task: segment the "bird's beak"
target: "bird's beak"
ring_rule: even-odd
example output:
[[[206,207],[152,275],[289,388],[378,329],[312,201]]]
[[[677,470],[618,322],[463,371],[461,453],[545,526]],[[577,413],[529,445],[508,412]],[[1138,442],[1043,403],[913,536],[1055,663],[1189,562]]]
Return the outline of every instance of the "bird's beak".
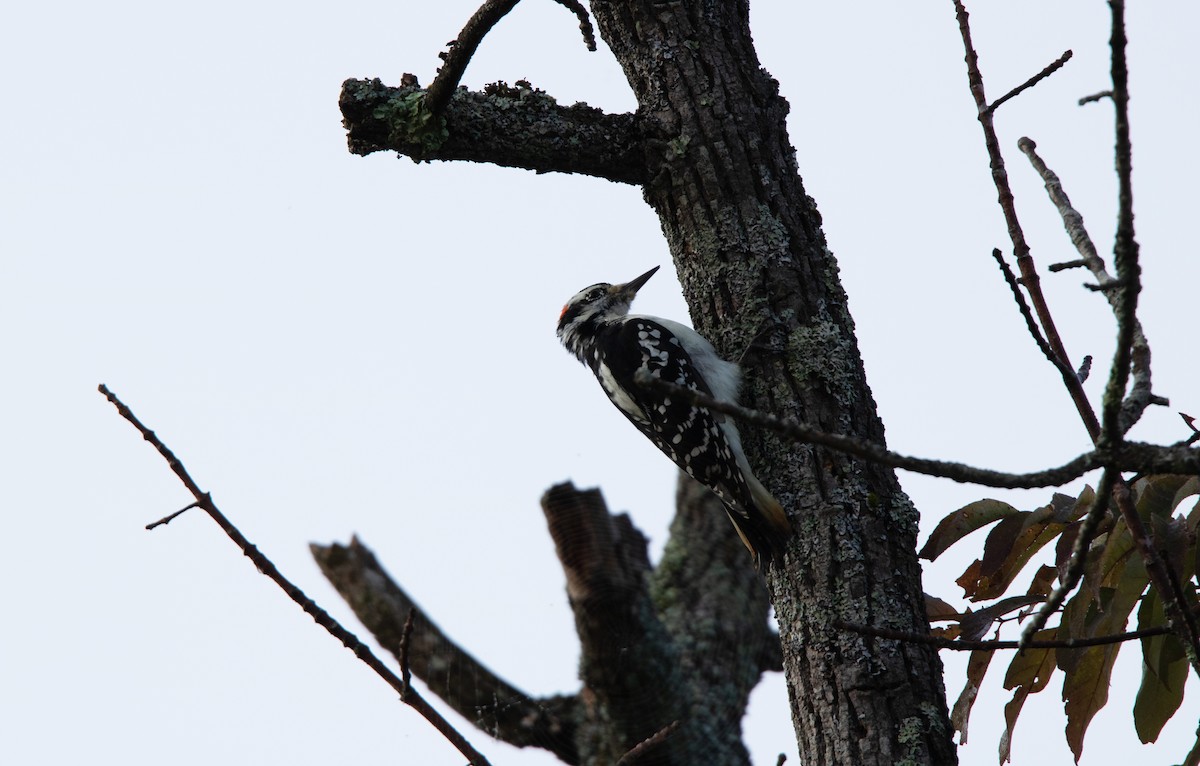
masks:
[[[626,302],[631,302],[638,291],[657,271],[660,267],[656,266],[635,279],[628,282],[611,286],[609,289],[610,294],[622,297]]]

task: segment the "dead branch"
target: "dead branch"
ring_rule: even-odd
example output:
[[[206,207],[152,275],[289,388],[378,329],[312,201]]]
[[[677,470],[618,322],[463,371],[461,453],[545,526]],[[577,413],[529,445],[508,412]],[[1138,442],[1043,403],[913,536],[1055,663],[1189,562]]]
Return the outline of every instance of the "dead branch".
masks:
[[[310,545],[311,552],[322,573],[380,645],[395,653],[399,662],[424,682],[427,688],[458,713],[495,738],[518,747],[541,747],[569,765],[579,762],[576,744],[576,695],[535,698],[502,679],[446,635],[383,568],[372,551],[355,537],[346,545]],[[406,644],[404,637],[406,621],[411,613],[414,627]],[[407,658],[402,657],[401,648],[407,649]]]
[[[992,651],[1016,649],[1075,649],[1119,643],[1170,633],[1170,627],[1162,626],[1114,635],[1062,640],[1023,641],[999,640],[972,640],[953,639],[927,634],[917,634],[836,620],[832,623],[835,628],[869,636],[912,643],[922,643],[936,646],[943,649],[963,651]]]
[[[1114,249],[1118,282],[1129,282],[1119,288],[1124,294],[1117,311],[1118,342],[1103,403],[1103,426],[1087,398],[1079,376],[1075,374],[1040,287],[1040,280],[1017,216],[992,116],[988,109],[978,58],[971,40],[968,16],[962,0],[954,0],[966,57],[969,87],[978,107],[978,118],[983,130],[999,202],[1007,224],[1022,279],[1048,343],[1057,358],[1056,366],[1091,439],[1103,453],[1119,449],[1123,441],[1121,426],[1122,406],[1130,369],[1130,350],[1136,318],[1136,298],[1140,283],[1132,220],[1131,159],[1127,107],[1128,102],[1123,0],[1111,1],[1113,33],[1111,38],[1113,90],[1111,96],[1117,105],[1117,163],[1119,182],[1118,238]],[[1109,490],[1141,553],[1152,582],[1162,598],[1166,617],[1188,649],[1193,670],[1200,675],[1200,627],[1182,606],[1171,586],[1171,576],[1152,544],[1133,505],[1128,486],[1109,464],[1104,476],[1112,476]],[[1044,625],[1054,607],[1053,598],[1044,605],[1034,622]],[[1076,540],[1076,549],[1086,551],[1093,542],[1081,533]]]
[[[417,693],[407,689],[407,684],[387,667],[372,651],[353,634],[342,626],[283,575],[269,559],[240,532],[217,507],[209,494],[201,490],[178,458],[151,430],[147,428],[119,398],[102,383],[98,389],[117,410],[159,453],[195,499],[193,506],[205,511],[254,564],[258,571],[269,578],[322,627],[337,639],[399,694],[403,701],[423,716],[474,766],[491,766],[486,758],[472,747],[467,740]],[[189,508],[185,508],[150,527],[165,523]]]
[[[456,39],[450,43],[448,50],[440,55],[444,62],[426,92],[425,107],[434,115],[441,115],[463,75],[467,66],[487,33],[518,4],[519,0],[486,0],[466,23]],[[594,32],[585,9],[576,0],[555,0],[560,4],[572,11],[580,20],[580,28],[588,49],[596,51]]]
[[[952,462],[908,456],[893,452],[880,444],[840,434],[829,433],[795,421],[716,399],[712,396],[659,379],[643,371],[634,378],[638,383],[677,395],[713,411],[731,415],[740,421],[762,427],[801,443],[816,444],[884,465],[940,478],[998,488],[1023,489],[1062,485],[1098,468],[1111,464],[1123,471],[1138,471],[1146,473],[1200,473],[1200,452],[1180,446],[1165,447],[1133,442],[1122,442],[1115,451],[1094,450],[1083,454],[1056,468],[1021,474],[1003,472]]]
[[[1071,59],[1073,54],[1072,50],[1066,50],[1061,57],[1050,64],[1038,73],[1000,98],[990,104],[987,108],[988,113],[994,113],[999,106],[1030,88],[1051,75],[1063,66]]]

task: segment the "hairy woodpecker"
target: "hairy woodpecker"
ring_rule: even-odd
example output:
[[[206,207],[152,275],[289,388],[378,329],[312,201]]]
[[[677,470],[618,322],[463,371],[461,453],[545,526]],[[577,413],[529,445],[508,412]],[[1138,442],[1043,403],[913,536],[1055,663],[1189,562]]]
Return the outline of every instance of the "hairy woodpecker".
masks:
[[[635,426],[684,471],[716,493],[723,502],[731,522],[761,571],[764,561],[780,561],[785,543],[792,530],[782,507],[753,475],[745,458],[735,424],[724,415],[635,382],[635,376],[642,368],[654,377],[708,394],[722,401],[736,402],[740,381],[740,367],[721,358],[708,341],[692,329],[668,319],[627,313],[637,291],[658,271],[657,267],[624,284],[597,283],[580,291],[563,306],[556,332],[563,345],[593,371],[610,400]]]

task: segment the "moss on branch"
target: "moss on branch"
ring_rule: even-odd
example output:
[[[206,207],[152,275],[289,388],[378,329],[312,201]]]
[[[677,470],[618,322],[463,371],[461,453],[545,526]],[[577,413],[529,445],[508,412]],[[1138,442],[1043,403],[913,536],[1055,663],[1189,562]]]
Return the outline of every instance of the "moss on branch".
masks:
[[[466,160],[547,172],[583,173],[618,182],[641,185],[646,177],[642,143],[634,114],[609,114],[581,103],[564,108],[548,95],[521,82],[514,87],[499,82],[480,92],[458,88],[441,115],[432,114],[424,106],[426,92],[408,75],[400,87],[385,86],[380,80],[346,80],[339,101],[351,153],[365,155],[379,151],[394,151],[417,161]]]

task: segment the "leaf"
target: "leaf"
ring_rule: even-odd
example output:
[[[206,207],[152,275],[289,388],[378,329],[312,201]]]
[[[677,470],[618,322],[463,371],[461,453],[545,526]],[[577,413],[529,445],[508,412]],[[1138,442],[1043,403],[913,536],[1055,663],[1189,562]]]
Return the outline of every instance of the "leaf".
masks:
[[[926,615],[929,622],[934,622],[950,620],[956,620],[961,617],[961,613],[948,603],[943,600],[926,593],[924,594]]]
[[[968,598],[972,598],[975,594],[979,581],[979,573],[982,562],[977,558],[964,572],[955,582],[964,589],[964,597]]]
[[[1014,657],[1007,671],[1004,685],[1006,689],[1016,688],[1013,698],[1005,705],[1005,716],[1006,728],[1000,739],[999,749],[1000,763],[1004,764],[1010,760],[1012,737],[1017,719],[1029,694],[1039,692],[1045,689],[1055,669],[1055,649],[1027,649]],[[1054,638],[1057,629],[1049,628],[1036,633],[1033,640],[1048,640]]]
[[[1092,718],[1107,702],[1113,664],[1122,644],[1117,644],[1059,651],[1058,665],[1065,671],[1063,689],[1064,709],[1067,715],[1066,737],[1077,762],[1081,756],[1084,736]],[[1148,585],[1148,576],[1140,557],[1127,557],[1103,577],[1107,580],[1116,580],[1116,587],[1102,587],[1100,601],[1093,601],[1086,588],[1081,588],[1071,600],[1086,599],[1085,633],[1076,635],[1089,637],[1115,634],[1124,631],[1130,614]],[[1069,608],[1064,614],[1063,622],[1068,620]]]
[[[1043,601],[1044,597],[1037,595],[1025,595],[1006,598],[976,612],[969,612],[963,615],[960,621],[962,628],[962,635],[965,640],[980,640],[997,619],[1014,610]]]
[[[971,710],[979,691],[985,674],[995,653],[991,651],[972,651],[968,662],[966,683],[951,711],[951,719],[953,730],[960,733],[960,745],[965,745],[967,741],[968,721]]]
[[[1173,633],[1143,638],[1141,642],[1143,654],[1143,676],[1135,701],[1133,711],[1135,727],[1142,744],[1156,741],[1166,723],[1175,713],[1182,703],[1189,667],[1182,645]],[[1155,591],[1151,590],[1142,601],[1137,622],[1140,630],[1166,624],[1163,606]]]
[[[1065,528],[1075,504],[1074,499],[1064,495],[1056,494],[1052,503],[1027,513],[1023,512],[1003,519],[988,535],[980,568],[979,580],[974,589],[972,600],[981,600],[1000,597],[1032,556]]]
[[[1152,516],[1169,516],[1182,501],[1191,495],[1200,494],[1200,477],[1183,475],[1154,475],[1138,480],[1133,488],[1137,496],[1136,506],[1138,514],[1144,519],[1148,519]]]
[[[1030,693],[1038,693],[1046,688],[1056,667],[1056,650],[1052,648],[1030,648],[1015,655],[1006,672],[1004,683],[1004,689],[1013,689],[1019,687],[1026,687]],[[1057,628],[1048,628],[1040,631],[1032,638],[1036,641],[1054,640]]]
[[[1057,572],[1056,567],[1049,565],[1043,565],[1035,574],[1027,591],[1027,595],[1033,596],[1036,595],[1044,598],[1048,596],[1051,591]]]
[[[1087,728],[1095,714],[1107,703],[1109,685],[1114,661],[1121,645],[1113,644],[1071,651],[1080,652],[1079,659],[1065,675],[1063,689],[1064,709],[1068,718],[1065,730],[1066,738],[1077,764],[1082,754],[1083,740]]]
[[[1001,501],[992,499],[983,499],[971,503],[949,514],[940,521],[919,553],[919,557],[932,561],[937,558],[956,542],[972,532],[1005,517],[1021,513],[1014,507]]]

